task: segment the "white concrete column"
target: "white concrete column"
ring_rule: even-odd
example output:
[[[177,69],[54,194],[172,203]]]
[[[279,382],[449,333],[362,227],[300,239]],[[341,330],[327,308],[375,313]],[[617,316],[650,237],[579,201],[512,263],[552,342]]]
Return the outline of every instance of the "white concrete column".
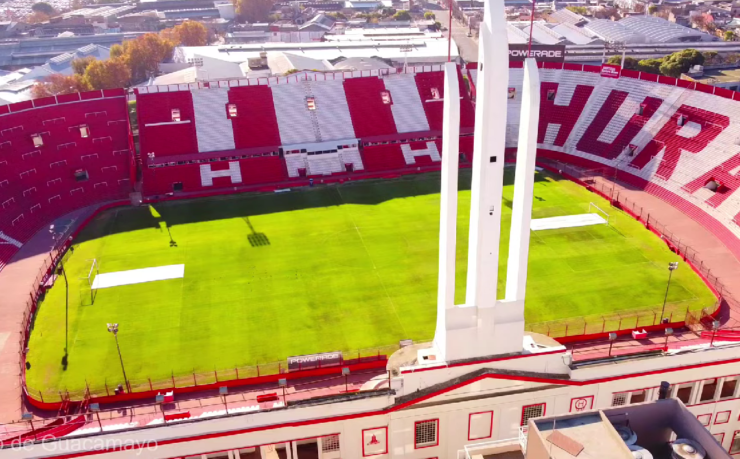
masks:
[[[474,150],[472,183],[466,305],[481,308],[491,308],[496,304],[497,292],[501,212],[506,127],[507,97],[509,76],[508,61],[508,41],[503,0],[484,0],[484,18],[480,27]]]
[[[496,354],[523,352],[525,295],[528,271],[528,262],[535,167],[537,148],[537,134],[539,122],[540,89],[539,74],[535,59],[529,58],[525,60],[522,103],[517,155],[510,235],[505,299],[496,304],[492,334]]]
[[[457,216],[459,152],[460,100],[459,83],[457,69],[455,63],[445,63],[443,125],[440,206],[439,259],[437,313],[437,321],[434,342],[437,352],[437,360],[445,360],[447,345],[447,310],[455,307],[456,230]]]
[[[506,293],[505,297],[507,301],[520,301],[524,303],[528,268],[528,260],[533,200],[533,192],[537,146],[537,138],[539,122],[540,88],[538,69],[535,59],[529,58],[525,60],[520,124],[517,154],[514,195],[513,199],[507,274]]]

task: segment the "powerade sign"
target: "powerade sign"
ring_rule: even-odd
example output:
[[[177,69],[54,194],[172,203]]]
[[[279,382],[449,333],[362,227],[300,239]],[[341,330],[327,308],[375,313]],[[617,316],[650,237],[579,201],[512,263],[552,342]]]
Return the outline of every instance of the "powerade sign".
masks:
[[[564,62],[565,56],[565,45],[551,45],[531,44],[531,55],[537,62],[556,62],[560,63]],[[529,45],[527,44],[509,44],[509,61],[523,61],[528,57]]]
[[[297,370],[310,369],[331,366],[337,366],[342,364],[342,353],[338,351],[335,352],[331,352],[316,354],[297,356],[288,357],[287,362],[289,371]]]

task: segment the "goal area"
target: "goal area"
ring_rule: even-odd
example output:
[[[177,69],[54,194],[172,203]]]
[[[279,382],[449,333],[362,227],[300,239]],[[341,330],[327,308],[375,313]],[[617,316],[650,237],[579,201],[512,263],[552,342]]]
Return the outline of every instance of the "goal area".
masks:
[[[96,295],[93,286],[95,278],[99,273],[99,264],[97,258],[95,258],[86,260],[90,266],[86,276],[80,278],[80,288],[84,290],[90,290],[90,305],[94,304],[95,297]],[[83,298],[82,294],[80,298]]]
[[[594,203],[590,201],[589,206],[588,214],[589,213],[596,213],[596,214],[601,216],[605,220],[605,224],[608,226],[609,225],[609,221],[610,215]]]

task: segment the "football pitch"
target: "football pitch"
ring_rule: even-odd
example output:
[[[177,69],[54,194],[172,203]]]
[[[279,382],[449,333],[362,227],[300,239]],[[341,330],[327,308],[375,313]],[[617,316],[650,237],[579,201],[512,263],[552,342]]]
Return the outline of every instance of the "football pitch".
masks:
[[[82,232],[64,261],[69,281],[69,356],[67,369],[62,366],[65,341],[65,285],[60,276],[40,307],[29,343],[27,385],[32,392],[82,391],[86,383],[95,388],[123,382],[115,341],[105,324],[118,322],[120,347],[129,380],[167,381],[175,377],[280,361],[288,356],[336,350],[348,351],[397,344],[400,339],[432,340],[435,326],[439,214],[439,173],[433,173],[388,180],[354,182],[275,193],[225,196],[110,210],[97,216]],[[539,218],[587,213],[591,201],[611,214],[610,224],[532,232],[525,318],[528,324],[633,310],[660,309],[665,298],[668,262],[679,260],[662,241],[629,216],[608,207],[608,202],[567,180],[541,171],[536,177],[533,218]],[[87,274],[95,258],[102,273],[184,264],[183,278],[100,289],[91,305]],[[712,305],[715,298],[698,276],[685,264],[674,273],[668,297],[668,310],[684,311]],[[464,302],[471,171],[461,171],[459,199],[456,302]],[[502,230],[499,297],[503,297],[513,188],[513,168],[507,169]]]

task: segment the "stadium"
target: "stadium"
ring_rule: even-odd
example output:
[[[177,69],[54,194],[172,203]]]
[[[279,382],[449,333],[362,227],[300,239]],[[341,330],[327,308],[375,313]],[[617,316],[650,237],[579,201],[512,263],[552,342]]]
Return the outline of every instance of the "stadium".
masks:
[[[735,277],[739,271],[738,129],[737,92],[628,70],[560,63],[536,62],[538,105],[526,104],[525,64],[511,60],[502,81],[506,90],[505,112],[491,115],[501,135],[501,161],[482,145],[476,125],[487,88],[478,79],[482,63],[458,67],[429,66],[380,72],[301,73],[279,78],[226,81],[73,94],[0,107],[0,279],[9,337],[3,360],[18,362],[18,376],[2,376],[22,391],[22,403],[2,397],[24,422],[5,423],[4,445],[19,440],[46,443],[77,436],[151,435],[166,446],[144,457],[266,457],[278,450],[279,457],[457,457],[467,443],[515,438],[535,418],[556,412],[568,413],[657,399],[660,380],[669,380],[677,397],[700,419],[709,414],[707,433],[732,454],[738,427]],[[476,162],[503,170],[500,203],[489,210],[500,214],[500,245],[492,283],[493,298],[509,296],[512,253],[524,253],[526,300],[522,318],[490,319],[478,304],[477,342],[485,343],[487,319],[515,335],[513,351],[456,350],[440,340],[440,238],[452,248],[452,304],[470,305],[473,227],[477,189]],[[518,251],[517,192],[524,121],[533,119],[536,160],[526,252]],[[445,145],[448,136],[451,98],[458,107],[459,141]],[[451,198],[454,233],[445,232],[439,216]],[[460,164],[448,174],[441,165],[451,150]],[[126,451],[102,448],[87,453],[125,457]],[[448,340],[459,340],[460,325],[447,323]],[[461,396],[477,383],[476,404]]]

